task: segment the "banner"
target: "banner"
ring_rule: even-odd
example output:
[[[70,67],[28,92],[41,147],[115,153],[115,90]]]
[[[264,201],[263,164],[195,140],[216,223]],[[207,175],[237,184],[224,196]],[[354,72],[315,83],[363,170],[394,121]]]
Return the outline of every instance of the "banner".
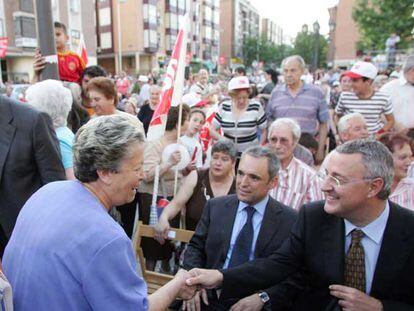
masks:
[[[86,47],[84,40],[83,34],[81,34],[80,37],[79,46],[78,44],[78,49],[77,53],[83,61],[86,67],[88,63],[88,59]]]
[[[165,131],[168,112],[171,106],[179,106],[183,94],[185,62],[188,36],[188,16],[187,14],[183,17],[183,21],[179,31],[169,63],[167,68],[166,75],[163,82],[162,90],[160,96],[160,103],[157,105],[150,123],[147,135],[147,140],[150,141],[156,140],[162,137]]]
[[[8,38],[6,37],[0,37],[0,58],[4,58],[6,56],[6,52],[8,47]]]

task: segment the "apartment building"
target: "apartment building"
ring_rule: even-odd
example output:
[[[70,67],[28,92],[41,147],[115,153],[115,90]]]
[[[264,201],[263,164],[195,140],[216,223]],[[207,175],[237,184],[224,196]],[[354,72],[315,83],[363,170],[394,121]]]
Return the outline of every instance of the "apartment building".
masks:
[[[214,67],[218,60],[219,46],[219,0],[102,0],[96,2],[97,21],[98,63],[106,68],[111,72],[116,73],[122,69],[130,74],[151,72],[153,69],[165,66],[172,52],[179,29],[180,18],[187,12],[190,20],[187,60],[191,62],[204,64],[208,67]]]
[[[38,46],[37,40],[35,6],[35,0],[0,0],[0,36],[8,38],[8,49],[5,59],[1,59],[0,64],[1,73],[3,81],[23,82],[27,82],[31,80],[33,75],[32,65],[35,48]],[[87,49],[90,64],[96,63],[96,47],[94,11],[94,0],[51,0],[53,19],[62,22],[66,24],[70,38],[69,43],[69,48],[76,51],[79,43],[80,35],[83,34]]]
[[[277,23],[268,18],[263,18],[262,20],[261,27],[262,25],[261,30],[262,36],[264,36],[268,41],[273,43],[277,45],[280,45],[284,43],[284,36],[282,28],[276,24]]]

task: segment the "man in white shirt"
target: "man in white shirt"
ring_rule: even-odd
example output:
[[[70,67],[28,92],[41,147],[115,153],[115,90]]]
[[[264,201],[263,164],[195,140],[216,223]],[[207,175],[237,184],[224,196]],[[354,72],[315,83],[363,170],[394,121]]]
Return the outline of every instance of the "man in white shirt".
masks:
[[[399,79],[394,79],[383,86],[380,91],[389,95],[393,106],[393,111],[396,123],[395,124],[395,128],[399,131],[414,128],[414,55],[412,53],[406,60],[403,67],[403,71]]]

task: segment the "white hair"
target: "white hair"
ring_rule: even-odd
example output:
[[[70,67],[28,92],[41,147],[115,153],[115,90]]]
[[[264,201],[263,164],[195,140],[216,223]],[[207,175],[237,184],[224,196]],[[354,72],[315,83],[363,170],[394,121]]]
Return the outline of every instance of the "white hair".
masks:
[[[306,67],[306,64],[303,58],[299,55],[291,55],[293,56],[289,56],[284,59],[283,60],[281,64],[282,69],[283,69],[285,65],[289,62],[294,61],[298,62],[302,70],[303,68],[303,71]]]
[[[39,82],[29,87],[26,92],[26,98],[31,105],[40,111],[48,114],[51,118],[53,122],[55,128],[67,126],[67,118],[72,106],[72,94],[70,90],[64,87],[60,81],[54,80],[44,80],[46,81]]]
[[[301,136],[301,130],[300,126],[296,120],[289,118],[281,118],[277,119],[270,125],[268,133],[269,138],[274,129],[280,125],[286,125],[291,131],[295,142],[298,142]]]
[[[339,133],[343,133],[349,130],[349,124],[350,120],[358,118],[363,120],[364,122],[365,120],[364,116],[360,113],[356,112],[348,114],[347,114],[341,117],[337,124],[338,130]]]

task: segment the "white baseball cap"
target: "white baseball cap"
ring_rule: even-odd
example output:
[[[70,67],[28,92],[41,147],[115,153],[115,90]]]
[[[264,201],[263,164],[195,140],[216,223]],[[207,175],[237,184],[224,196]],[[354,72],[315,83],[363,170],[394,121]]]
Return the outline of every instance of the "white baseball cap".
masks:
[[[377,69],[372,63],[368,62],[358,61],[360,62],[355,63],[350,70],[344,73],[344,75],[348,76],[348,77],[356,79],[364,77],[367,78],[374,80],[376,77],[378,73]]]
[[[142,82],[147,83],[149,81],[148,77],[144,75],[140,75],[138,79],[139,82]]]
[[[229,91],[233,90],[242,89],[246,89],[250,88],[250,84],[248,78],[245,76],[239,76],[231,79],[228,84],[228,89]]]

